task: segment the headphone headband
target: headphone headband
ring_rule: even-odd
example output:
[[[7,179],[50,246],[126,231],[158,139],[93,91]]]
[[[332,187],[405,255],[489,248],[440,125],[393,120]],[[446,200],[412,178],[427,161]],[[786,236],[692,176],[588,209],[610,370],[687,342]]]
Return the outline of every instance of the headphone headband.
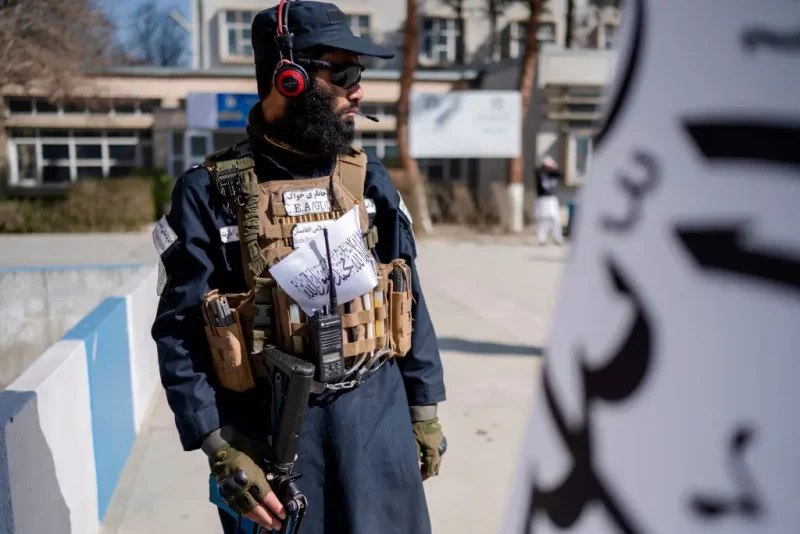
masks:
[[[281,95],[287,98],[294,98],[303,94],[308,84],[308,76],[305,70],[293,61],[293,34],[289,32],[289,6],[290,0],[280,0],[277,10],[277,32],[274,39],[277,44],[280,58],[273,77],[273,85]]]

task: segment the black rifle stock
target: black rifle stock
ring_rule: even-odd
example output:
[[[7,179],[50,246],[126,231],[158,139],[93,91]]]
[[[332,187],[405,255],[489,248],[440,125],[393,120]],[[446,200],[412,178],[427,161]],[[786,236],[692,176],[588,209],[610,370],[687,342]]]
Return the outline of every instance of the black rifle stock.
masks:
[[[293,468],[303,420],[306,409],[315,368],[313,364],[285,353],[270,345],[258,355],[266,375],[270,414],[269,457],[265,459],[267,479],[272,489],[285,508],[287,516],[282,525],[281,534],[298,534],[307,508],[307,499],[294,482],[302,476]],[[262,528],[259,532],[267,532]]]

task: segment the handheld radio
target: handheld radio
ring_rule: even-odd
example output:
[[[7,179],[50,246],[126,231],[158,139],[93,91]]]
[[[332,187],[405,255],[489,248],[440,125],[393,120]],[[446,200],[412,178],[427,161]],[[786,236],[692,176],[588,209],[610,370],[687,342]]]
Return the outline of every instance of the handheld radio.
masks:
[[[322,310],[318,310],[309,320],[311,346],[313,353],[315,368],[314,381],[326,383],[338,380],[345,376],[343,349],[343,340],[342,321],[337,311],[338,307],[336,293],[336,286],[333,280],[333,272],[328,237],[328,230],[323,228],[327,258],[330,292],[330,306],[324,306]]]

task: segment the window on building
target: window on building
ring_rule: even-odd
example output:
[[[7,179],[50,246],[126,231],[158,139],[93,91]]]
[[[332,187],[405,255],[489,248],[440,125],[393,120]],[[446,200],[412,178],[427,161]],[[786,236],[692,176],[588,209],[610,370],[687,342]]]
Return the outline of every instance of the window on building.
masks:
[[[356,146],[380,159],[391,158],[397,157],[397,146],[395,132],[362,132],[357,134],[354,143]]]
[[[35,180],[37,173],[37,167],[36,144],[24,144],[17,146],[17,165],[19,176],[22,180]]]
[[[136,158],[136,145],[109,145],[109,158],[115,160],[119,160],[127,162],[134,162]]]
[[[370,16],[361,14],[354,14],[350,15],[347,15],[348,23],[354,35],[368,37],[370,36]]]
[[[419,159],[418,164],[421,171],[430,181],[458,181],[466,178],[466,167],[465,163],[469,160],[461,159]]]
[[[224,13],[222,34],[226,47],[226,55],[233,57],[253,57],[253,52],[251,41],[251,30],[252,22],[256,14],[255,11],[228,10]]]
[[[603,47],[606,49],[612,49],[615,41],[617,26],[616,24],[603,24]]]
[[[397,113],[396,107],[396,103],[364,102],[359,105],[361,111],[366,114],[375,116],[382,119],[395,118]]]
[[[110,131],[82,129],[27,129],[23,131],[12,129],[8,138],[10,149],[10,181],[11,185],[31,186],[66,182],[83,178],[98,178],[128,175],[133,168],[152,164],[152,135],[142,130],[114,130]]]
[[[47,184],[69,182],[71,178],[70,167],[66,166],[44,166],[42,170],[42,183]]]
[[[34,109],[33,99],[25,98],[7,97],[5,100],[5,105],[6,109],[9,114],[32,114]]]
[[[76,145],[76,155],[77,159],[102,159],[102,144],[90,145],[82,145]]]
[[[168,148],[169,152],[168,161],[168,167],[171,172],[173,177],[178,177],[185,171],[184,146],[184,131],[179,130],[177,131],[172,131],[168,141]]]
[[[580,179],[584,178],[588,172],[591,159],[592,141],[590,136],[574,136],[575,150],[575,156],[574,167],[576,176]]]
[[[504,59],[516,58],[521,57],[524,52],[527,23],[526,21],[512,21],[505,28],[501,37],[501,57]],[[556,43],[557,38],[556,29],[556,24],[552,22],[540,22],[537,33],[537,39],[540,44],[551,43]]]
[[[461,33],[458,19],[438,18],[427,17],[423,19],[421,36],[420,55],[421,59],[431,62],[438,63],[450,63],[456,60],[458,41]]]
[[[87,110],[86,104],[82,102],[78,101],[69,101],[63,103],[62,106],[63,112],[66,114],[85,114]]]
[[[138,102],[132,101],[118,100],[114,102],[114,107],[113,107],[115,114],[135,114],[138,109]]]
[[[58,112],[58,106],[52,103],[45,99],[36,99],[36,110],[37,114],[50,114]]]

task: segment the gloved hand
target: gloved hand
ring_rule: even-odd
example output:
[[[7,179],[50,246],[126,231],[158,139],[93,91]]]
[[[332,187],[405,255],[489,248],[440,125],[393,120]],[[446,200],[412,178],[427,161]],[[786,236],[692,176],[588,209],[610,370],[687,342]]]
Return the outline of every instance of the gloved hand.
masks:
[[[284,508],[269,486],[264,472],[258,464],[265,456],[266,445],[241,436],[236,436],[209,456],[209,464],[211,472],[219,486],[220,495],[234,512],[258,523],[268,529],[280,529],[281,525],[279,519],[285,519],[286,515]]]
[[[443,434],[442,428],[437,417],[430,420],[416,422],[412,423],[417,449],[417,455],[421,463],[421,471],[423,480],[438,475],[441,462],[441,458],[446,449],[446,441]]]

